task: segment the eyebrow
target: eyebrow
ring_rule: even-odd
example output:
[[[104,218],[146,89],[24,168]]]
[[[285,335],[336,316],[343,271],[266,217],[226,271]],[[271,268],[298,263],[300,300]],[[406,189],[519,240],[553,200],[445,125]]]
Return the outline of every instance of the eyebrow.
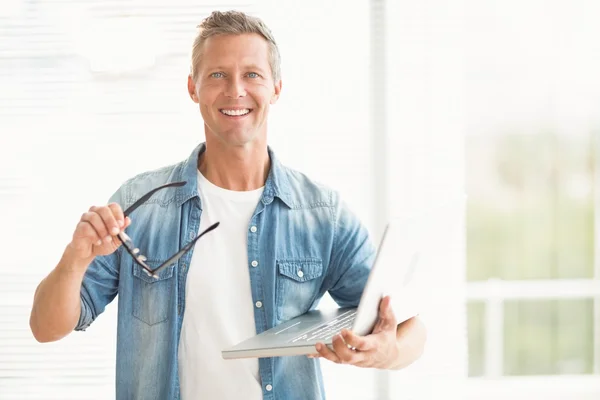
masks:
[[[246,69],[250,69],[257,70],[262,72],[266,72],[265,70],[257,65],[253,64],[251,64],[246,66]]]

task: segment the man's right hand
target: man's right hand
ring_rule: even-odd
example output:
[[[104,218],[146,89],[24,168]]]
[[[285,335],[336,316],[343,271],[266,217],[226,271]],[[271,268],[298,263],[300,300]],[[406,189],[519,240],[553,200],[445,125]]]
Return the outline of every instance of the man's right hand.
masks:
[[[111,203],[105,206],[92,206],[89,211],[83,214],[75,230],[72,240],[67,247],[70,255],[76,259],[91,261],[94,257],[111,254],[118,249],[122,243],[116,236],[131,224],[130,218],[123,215],[123,211],[120,205],[116,203]]]

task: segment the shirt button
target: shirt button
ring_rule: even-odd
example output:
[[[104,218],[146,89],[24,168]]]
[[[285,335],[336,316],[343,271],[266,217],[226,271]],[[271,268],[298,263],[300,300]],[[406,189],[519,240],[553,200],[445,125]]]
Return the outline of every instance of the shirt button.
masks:
[[[272,385],[269,384],[265,386],[265,389],[268,391],[272,391],[273,388]]]
[[[257,308],[261,308],[263,304],[262,303],[261,301],[257,301],[255,304],[255,305]]]
[[[297,276],[301,278],[305,275],[304,274],[302,270],[298,270],[297,272]]]
[[[252,226],[250,229],[251,232],[254,233],[257,231],[257,227],[256,226]]]
[[[251,263],[252,268],[253,267],[257,267],[258,266],[258,262],[255,260],[254,259]]]

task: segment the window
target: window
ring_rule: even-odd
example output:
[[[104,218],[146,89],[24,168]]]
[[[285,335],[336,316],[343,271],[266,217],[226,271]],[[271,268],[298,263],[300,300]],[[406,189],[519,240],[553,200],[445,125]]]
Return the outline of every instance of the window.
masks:
[[[535,133],[475,137],[468,140],[470,200],[468,210],[468,279],[472,284],[469,318],[471,339],[471,362],[469,372],[471,376],[583,374],[590,374],[597,370],[594,357],[595,346],[594,301],[598,294],[594,285],[594,245],[595,237],[594,214],[595,147],[591,135],[573,136]]]
[[[590,41],[598,26],[588,18],[599,13],[596,3],[589,1],[565,2],[481,2],[469,1],[467,11],[467,30],[473,33],[468,40],[467,96],[469,100],[466,145],[466,175],[469,198],[467,210],[467,302],[470,381],[476,392],[505,398],[507,386],[520,393],[535,393],[537,398],[596,398],[600,389],[600,275],[598,253],[600,241],[598,218],[600,118],[594,109],[600,98],[600,86],[594,71],[599,67],[597,44]]]

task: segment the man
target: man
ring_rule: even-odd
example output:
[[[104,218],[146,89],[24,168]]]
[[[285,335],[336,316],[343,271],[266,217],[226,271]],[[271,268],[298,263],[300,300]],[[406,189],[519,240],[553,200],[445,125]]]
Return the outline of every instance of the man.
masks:
[[[35,295],[29,326],[39,342],[57,341],[74,330],[85,330],[115,297],[119,294],[116,391],[117,399],[324,399],[319,358],[365,367],[399,369],[413,362],[423,352],[425,329],[416,317],[397,326],[388,298],[381,301],[379,321],[372,334],[360,338],[347,330],[334,340],[333,351],[319,343],[313,356],[223,361],[220,350],[315,307],[326,291],[342,306],[357,306],[376,252],[364,227],[331,190],[282,165],[267,145],[267,119],[270,107],[278,101],[281,87],[279,50],[268,28],[260,20],[238,12],[213,12],[200,26],[200,32],[194,43],[187,91],[203,117],[206,140],[184,162],[136,176],[123,184],[106,206],[91,207],[82,217],[56,268],[40,284]],[[155,272],[146,270],[162,264],[216,221],[220,226],[199,241],[175,263]],[[186,186],[172,186],[157,192],[128,216],[123,211],[150,190],[177,181],[186,181]],[[137,250],[121,246],[124,230],[148,260],[135,260]]]

